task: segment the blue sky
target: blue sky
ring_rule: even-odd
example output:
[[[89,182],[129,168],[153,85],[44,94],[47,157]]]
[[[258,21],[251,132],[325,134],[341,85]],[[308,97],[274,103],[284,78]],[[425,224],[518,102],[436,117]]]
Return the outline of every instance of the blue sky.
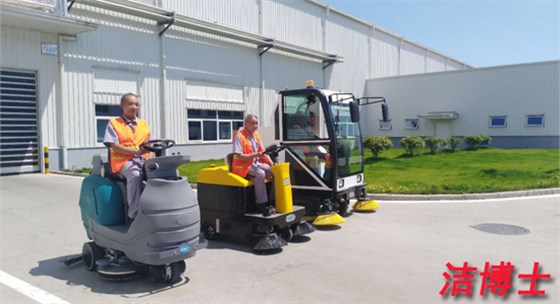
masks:
[[[331,0],[320,0],[325,4],[343,11],[374,25],[381,27],[434,50],[476,67],[481,67],[544,61],[560,59],[560,22],[560,0],[492,1],[455,1],[449,0],[427,1]]]

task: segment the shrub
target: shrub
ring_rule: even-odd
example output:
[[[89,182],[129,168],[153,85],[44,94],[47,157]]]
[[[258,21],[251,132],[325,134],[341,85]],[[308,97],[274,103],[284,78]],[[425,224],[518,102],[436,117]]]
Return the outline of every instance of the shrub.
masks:
[[[380,153],[389,149],[393,146],[392,142],[388,137],[384,136],[368,136],[363,139],[363,144],[365,148],[370,149],[373,155],[374,159],[377,159]]]
[[[461,138],[457,137],[451,137],[445,140],[445,145],[449,147],[452,150],[450,151],[455,151],[458,145],[463,141]]]
[[[491,141],[491,137],[487,135],[477,134],[478,135],[466,136],[464,138],[465,144],[467,145],[468,149],[474,149],[474,148],[486,145],[490,145]]]
[[[401,139],[400,143],[401,147],[403,147],[409,155],[413,155],[414,153],[415,152],[424,148],[425,144],[423,139],[417,136],[409,136],[402,139]]]
[[[424,139],[425,145],[429,148],[431,153],[434,154],[435,154],[437,149],[443,142],[444,141],[440,138],[438,137],[428,137]]]

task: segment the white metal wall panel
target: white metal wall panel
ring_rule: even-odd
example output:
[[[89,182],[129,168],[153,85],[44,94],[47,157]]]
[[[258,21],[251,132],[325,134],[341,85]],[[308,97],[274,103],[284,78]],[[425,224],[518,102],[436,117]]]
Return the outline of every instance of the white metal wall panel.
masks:
[[[326,78],[326,88],[348,92],[351,92],[359,96],[363,96],[365,88],[363,79],[367,79],[369,71],[369,58],[368,36],[371,31],[369,27],[338,14],[332,13],[326,23],[327,36],[326,38],[327,52],[336,54],[344,57],[344,63],[335,64],[327,69],[328,75]]]
[[[118,104],[122,94],[130,91],[139,94],[141,103],[140,116],[149,122],[154,137],[158,137],[160,129],[159,99],[159,42],[156,29],[152,21],[77,4],[71,11],[75,18],[100,24],[96,31],[81,34],[76,41],[65,42],[64,68],[63,81],[65,89],[63,93],[63,105],[67,121],[65,147],[89,147],[96,146],[95,104]]]
[[[193,35],[175,29],[168,32],[165,39],[166,53],[166,114],[169,133],[168,137],[173,138],[179,143],[186,143],[188,137],[185,110],[190,109],[207,109],[241,111],[245,112],[256,108],[258,114],[259,90],[259,61],[256,50],[235,44]],[[189,84],[198,84],[194,91],[189,92],[188,88]],[[219,96],[230,99],[229,102],[214,100]],[[204,87],[204,97],[200,95],[200,86]],[[239,100],[239,93],[243,99]],[[226,97],[230,93],[231,97]]]
[[[394,76],[398,75],[399,63],[399,49],[400,39],[380,31],[374,31],[372,38],[372,78],[378,78]]]
[[[418,114],[439,111],[457,111],[460,117],[452,123],[452,135],[457,136],[471,135],[480,133],[492,136],[558,136],[560,132],[559,118],[560,108],[560,93],[558,84],[560,80],[560,62],[551,62],[457,71],[391,78],[368,80],[367,85],[368,93],[385,97],[389,103],[393,129],[389,131],[379,130],[377,124],[380,115],[378,109],[374,107],[367,108],[365,116],[370,119],[363,121],[364,130],[366,135],[406,136],[413,135],[430,136],[434,135],[434,124],[420,118],[420,130],[404,130],[404,118],[417,118]],[[545,123],[544,127],[526,127],[526,115],[545,114]],[[489,128],[489,117],[495,115],[507,115],[507,128]]]
[[[326,9],[306,1],[263,0],[263,35],[301,46],[318,50],[322,50],[323,46],[323,34],[322,21],[326,15]]]
[[[162,0],[161,3],[162,8],[174,11],[186,15],[227,26],[255,33],[259,32],[259,15],[258,4],[256,0],[237,0],[233,1],[213,0],[191,0],[187,1],[181,0]]]
[[[428,53],[427,59],[426,70],[427,73],[445,71],[446,69],[446,63],[447,59],[439,55],[432,53]]]
[[[426,64],[425,60],[427,51],[424,49],[412,44],[405,41],[401,47],[400,68],[400,75],[418,74],[425,73]]]
[[[58,75],[58,69],[57,56],[41,55],[41,43],[58,43],[56,35],[9,27],[7,26],[0,26],[0,33],[2,48],[0,55],[1,68],[32,71],[37,71],[38,106],[40,126],[40,145],[52,147],[57,145],[58,136],[57,131],[57,122],[59,118],[56,111],[56,98],[57,92],[56,83]]]
[[[320,62],[306,61],[295,58],[280,55],[272,52],[269,52],[263,55],[263,78],[267,89],[281,90],[288,89],[297,89],[305,87],[307,80],[314,80],[316,86],[323,87],[322,79],[323,77],[322,63]]]

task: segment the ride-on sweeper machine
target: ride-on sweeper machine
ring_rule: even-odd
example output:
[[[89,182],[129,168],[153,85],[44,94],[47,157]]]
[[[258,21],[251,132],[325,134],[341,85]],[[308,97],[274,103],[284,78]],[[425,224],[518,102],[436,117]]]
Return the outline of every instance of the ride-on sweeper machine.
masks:
[[[252,182],[231,172],[231,160],[234,155],[230,154],[226,158],[227,166],[215,166],[201,170],[197,177],[197,189],[201,212],[202,231],[208,240],[214,240],[220,237],[241,242],[249,242],[255,251],[260,252],[275,250],[285,245],[294,237],[299,237],[314,231],[314,227],[302,220],[305,210],[300,206],[293,206],[289,173],[289,164],[285,163],[270,167],[275,177],[267,183],[268,190],[274,182],[275,204],[276,214],[264,216],[256,211],[254,186]],[[263,153],[271,156],[273,160],[284,147],[275,145],[267,148]]]
[[[326,90],[314,87],[310,81],[305,89],[285,90],[280,92],[274,115],[274,128],[261,128],[262,141],[280,143],[287,148],[279,154],[279,162],[289,162],[294,205],[305,206],[307,220],[312,220],[315,226],[339,224],[345,220],[341,217],[346,213],[351,199],[358,200],[352,205],[355,211],[374,211],[379,205],[366,197],[366,185],[364,181],[364,173],[362,139],[359,122],[359,107],[366,104],[382,103],[382,121],[388,121],[388,107],[383,97],[367,97],[356,99],[353,94]]]
[[[140,198],[138,215],[129,225],[125,224],[128,205],[126,201],[126,179],[111,172],[109,163],[98,155],[93,157],[93,169],[91,175],[85,178],[82,184],[79,203],[83,222],[88,238],[92,240],[83,245],[82,259],[87,270],[97,272],[101,278],[114,281],[134,278],[148,272],[155,281],[166,283],[178,282],[186,268],[184,260],[193,257],[198,249],[203,248],[206,243],[199,240],[200,230],[200,213],[197,198],[186,178],[178,175],[177,166],[190,162],[190,157],[182,155],[161,156],[163,151],[175,143],[170,140],[153,140],[140,147],[156,153],[156,157],[145,161],[145,188]]]

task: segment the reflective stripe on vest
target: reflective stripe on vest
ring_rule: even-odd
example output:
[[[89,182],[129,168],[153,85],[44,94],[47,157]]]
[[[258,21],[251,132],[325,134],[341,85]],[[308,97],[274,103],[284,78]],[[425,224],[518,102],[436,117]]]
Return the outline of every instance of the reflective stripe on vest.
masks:
[[[151,134],[147,122],[141,119],[137,119],[137,125],[134,133],[122,117],[121,117],[110,120],[110,122],[118,137],[120,144],[128,148],[138,149],[141,144],[149,140]],[[110,151],[111,169],[113,173],[118,173],[126,163],[132,159],[134,155],[127,155],[118,153],[111,148]],[[142,155],[145,159],[150,155],[148,153]]]
[[[254,160],[243,161],[239,159],[239,155],[234,155],[232,162],[232,172],[244,178],[246,177],[250,170]],[[234,134],[234,139],[236,135],[240,138],[243,150],[243,154],[250,154],[254,153],[253,148],[249,139],[249,134],[244,130],[239,131]],[[253,134],[253,137],[257,140],[258,144],[258,152],[263,152],[261,138],[259,133],[256,130]],[[258,161],[260,162],[267,163],[267,158],[263,157]]]

